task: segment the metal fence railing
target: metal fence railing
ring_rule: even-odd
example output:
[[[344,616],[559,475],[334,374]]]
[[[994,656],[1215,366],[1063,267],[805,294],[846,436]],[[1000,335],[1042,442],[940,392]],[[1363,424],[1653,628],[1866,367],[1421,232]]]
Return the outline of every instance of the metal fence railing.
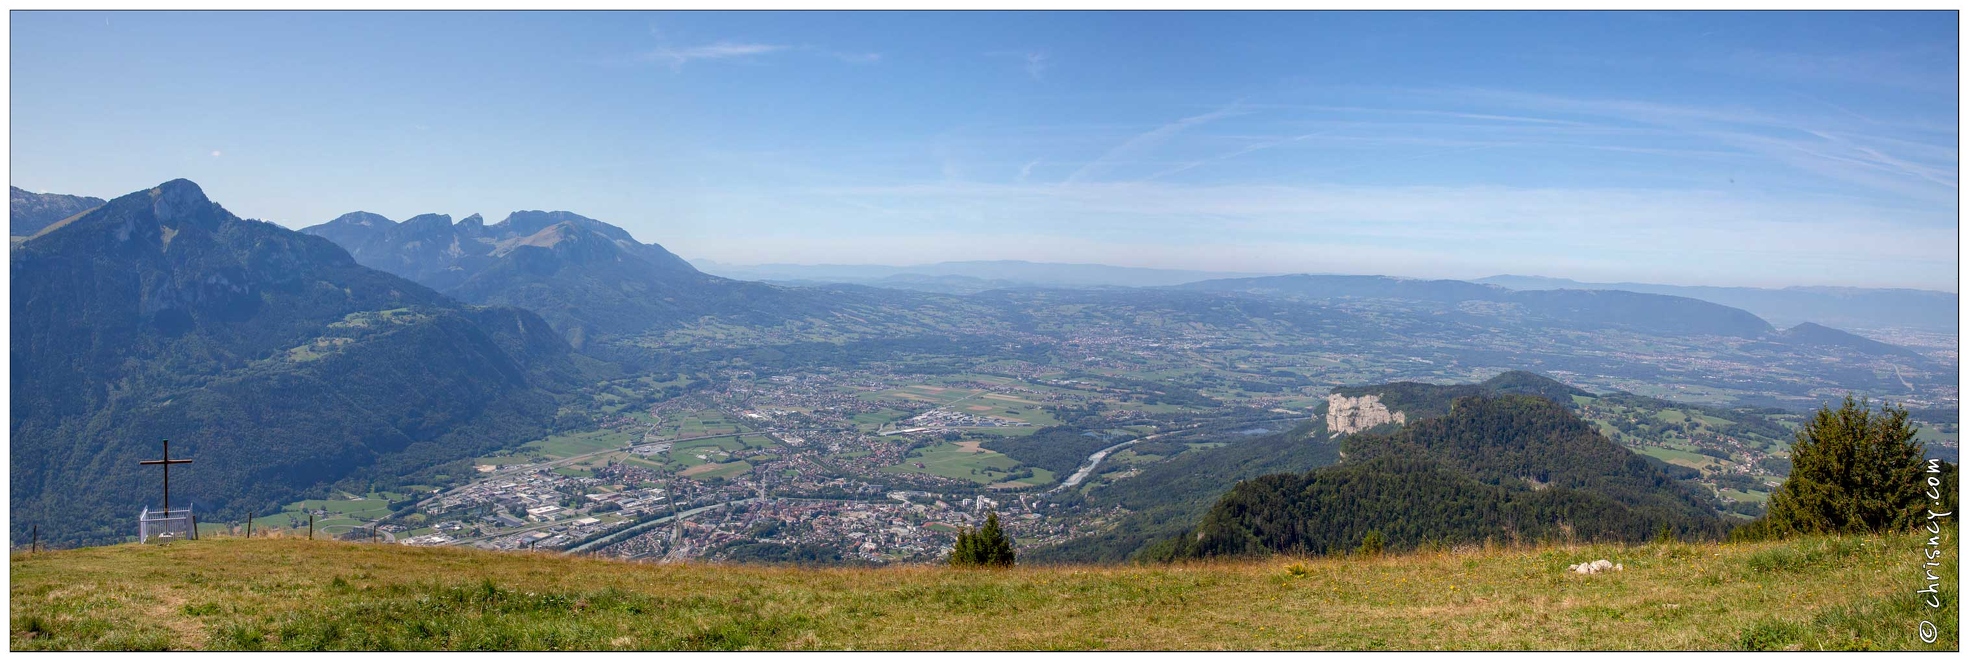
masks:
[[[196,519],[190,508],[177,508],[166,510],[155,510],[145,507],[139,516],[139,543],[147,543],[154,540],[177,539],[196,539]]]

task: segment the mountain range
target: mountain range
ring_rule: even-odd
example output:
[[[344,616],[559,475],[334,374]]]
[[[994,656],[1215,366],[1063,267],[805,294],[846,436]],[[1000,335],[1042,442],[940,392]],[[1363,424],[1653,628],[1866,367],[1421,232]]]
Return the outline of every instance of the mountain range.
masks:
[[[420,215],[399,223],[374,213],[354,212],[300,231],[325,238],[345,247],[358,263],[404,277],[468,303],[518,306],[540,314],[576,347],[584,347],[593,336],[624,335],[675,326],[707,316],[718,316],[736,324],[771,323],[826,311],[809,296],[773,285],[732,280],[704,274],[659,245],[638,242],[621,228],[565,211],[518,211],[489,226],[476,214],[455,222],[441,214]]]
[[[15,241],[12,253],[12,493],[16,527],[64,521],[67,541],[112,541],[155,483],[136,465],[165,437],[204,465],[177,488],[215,517],[233,516],[336,490],[437,483],[467,460],[574,426],[577,392],[606,375],[643,370],[713,382],[729,372],[783,373],[818,366],[859,367],[903,357],[991,358],[1033,364],[1086,361],[1082,341],[1140,343],[1143,351],[1201,332],[1253,339],[1282,354],[1402,361],[1385,379],[1410,374],[1405,366],[1442,366],[1458,375],[1510,364],[1589,374],[1667,374],[1628,357],[1700,348],[1741,372],[1690,377],[1748,392],[1742,370],[1787,370],[1781,395],[1806,399],[1825,384],[1915,388],[1953,381],[1952,369],[1907,350],[1812,323],[1780,331],[1748,311],[1682,296],[1584,289],[1527,291],[1461,281],[1306,275],[1218,278],[1179,283],[1197,273],[1029,263],[966,263],[970,272],[928,276],[962,291],[971,278],[1027,283],[1020,274],[1047,274],[1056,283],[948,294],[843,284],[786,286],[713,276],[613,225],[565,211],[518,211],[495,223],[430,214],[400,222],[360,211],[299,231],[233,216],[189,181],[177,180],[103,202],[69,196],[14,197],[41,218],[80,208]],[[1158,492],[1145,499],[1097,491],[1088,499],[1140,511],[1141,531],[1162,535],[1189,524],[1238,479],[1319,468],[1340,458],[1333,431],[1311,424],[1207,452],[1177,454],[1126,484]],[[1159,402],[1220,405],[1200,389],[1297,390],[1316,384],[1291,371],[1228,379],[1180,371],[1133,389]],[[1571,388],[1534,375],[1462,394],[1530,393],[1565,403]],[[1076,453],[1007,446],[1031,465],[1072,469]],[[1134,535],[1094,546],[1096,555],[1132,554],[1153,538]],[[1111,286],[1096,281],[1124,277],[1149,286]],[[1438,413],[1416,404],[1410,421]],[[1399,385],[1380,390],[1402,406]]]
[[[337,241],[364,265],[401,275],[469,303],[516,305],[540,313],[577,348],[587,346],[591,335],[622,337],[685,324],[711,315],[738,324],[769,325],[804,319],[824,321],[887,315],[886,304],[926,302],[877,294],[883,288],[966,296],[1009,288],[1157,287],[1187,291],[1319,301],[1344,300],[1406,301],[1437,305],[1455,313],[1588,330],[1617,329],[1673,336],[1707,335],[1767,339],[1779,343],[1831,344],[1865,354],[1921,359],[1913,352],[1818,325],[1782,334],[1758,316],[1737,308],[1683,296],[1595,289],[1515,290],[1491,284],[1378,276],[1296,275],[1225,278],[1218,273],[1015,261],[956,262],[910,267],[770,265],[725,273],[803,278],[774,285],[706,275],[659,245],[640,243],[621,228],[569,212],[520,211],[491,226],[476,214],[454,223],[448,215],[426,214],[399,223],[376,214],[357,211],[301,231]],[[842,289],[850,281],[877,289]],[[859,316],[843,313],[861,305]]]
[[[192,504],[211,521],[264,511],[341,482],[397,484],[450,463],[551,432],[558,412],[556,393],[603,366],[574,353],[542,318],[521,308],[466,305],[403,278],[362,266],[327,239],[232,215],[188,181],[176,180],[118,198],[44,229],[12,250],[10,466],[14,535],[38,522],[45,540],[70,543],[120,540],[139,504],[158,502],[157,472],[137,461],[156,457],[161,439],[172,439],[176,456],[196,458],[197,469],[173,480],[173,504]]]
[[[1861,330],[1905,328],[1954,334],[1958,331],[1959,294],[1951,292],[1897,288],[1812,287],[1763,288],[1665,285],[1628,282],[1598,283],[1534,276],[1499,275],[1473,281],[1518,290],[1619,290],[1686,297],[1741,308],[1780,326],[1809,322]]]
[[[1808,322],[1859,330],[1909,329],[1946,333],[1957,332],[1958,295],[1951,292],[1898,288],[1813,287],[1764,288],[1666,285],[1634,282],[1600,283],[1536,276],[1500,275],[1465,281],[1399,279],[1427,283],[1457,282],[1498,286],[1512,290],[1613,290],[1691,298],[1747,311],[1777,326],[1786,327]],[[1014,260],[946,262],[911,266],[867,265],[729,264],[706,260],[693,260],[701,270],[731,278],[801,285],[840,283],[948,294],[968,294],[994,289],[1025,287],[1162,287],[1184,285],[1213,280],[1258,278],[1280,274],[1222,272],[1124,267],[1092,264],[1040,263]],[[1347,278],[1329,274],[1313,276]]]
[[[58,194],[34,193],[15,187],[10,187],[10,237],[30,237],[49,225],[83,212],[103,205],[105,201],[99,198]]]
[[[807,265],[783,264],[737,265],[720,263],[708,260],[695,260],[695,264],[706,271],[733,278],[796,283],[845,283],[952,293],[964,293],[1008,287],[1154,287],[1176,285],[1211,279],[1250,277],[1266,274],[1109,266],[1097,264],[1043,263],[1015,260],[945,262],[911,266],[855,265]]]
[[[1774,331],[1769,323],[1745,311],[1692,298],[1608,290],[1561,290],[1515,291],[1495,286],[1448,280],[1427,280],[1374,276],[1288,275],[1240,279],[1211,280],[1180,286],[1188,290],[1278,295],[1306,299],[1380,299],[1413,301],[1458,306],[1471,303],[1499,304],[1485,311],[1504,317],[1522,316],[1535,321],[1585,329],[1620,328],[1665,335],[1706,335],[1755,337]]]

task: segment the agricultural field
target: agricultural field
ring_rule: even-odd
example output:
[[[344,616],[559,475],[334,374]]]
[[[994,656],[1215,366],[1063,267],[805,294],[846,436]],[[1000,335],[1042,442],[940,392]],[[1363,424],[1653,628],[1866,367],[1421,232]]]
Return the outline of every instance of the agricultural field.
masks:
[[[1916,439],[1928,445],[1937,445],[1953,447],[1959,447],[1959,432],[1941,432],[1931,425],[1923,425],[1917,430]]]
[[[986,392],[979,389],[955,388],[925,384],[914,384],[882,390],[858,393],[858,397],[873,400],[899,399],[920,402],[933,406],[944,406],[975,398]]]
[[[742,475],[751,471],[753,467],[750,463],[741,460],[732,462],[718,463],[704,463],[696,465],[679,473],[679,475],[701,480],[727,479]]]
[[[1705,469],[1713,467],[1717,459],[1687,451],[1657,446],[1641,446],[1632,448],[1634,452],[1651,456],[1669,463],[1699,469]]]
[[[625,457],[624,461],[634,460],[639,464],[658,466],[667,471],[684,472],[683,475],[696,477],[705,475],[710,469],[691,471],[702,465],[723,463],[730,461],[736,453],[769,449],[777,446],[777,442],[765,434],[736,434],[678,442],[667,452],[646,459],[630,455]],[[744,472],[736,471],[706,477],[721,477]],[[668,461],[659,463],[654,461],[659,459]]]
[[[1033,474],[1028,477],[992,484],[991,487],[998,488],[1014,488],[1043,486],[1052,484],[1057,481],[1057,476],[1050,470],[1039,467],[1029,467]]]
[[[285,505],[279,512],[254,518],[254,530],[288,529],[303,530],[307,529],[309,513],[325,513],[316,515],[314,527],[318,534],[337,535],[371,522],[385,518],[391,513],[390,502],[406,499],[409,495],[401,493],[381,492],[358,497],[344,493],[341,498],[305,500]],[[207,526],[230,528],[235,523],[201,522],[201,533],[207,531]]]
[[[856,424],[862,432],[874,432],[898,420],[914,415],[914,413],[895,409],[884,408],[878,411],[858,413],[849,419]]]
[[[1769,501],[1770,493],[1762,491],[1752,491],[1746,492],[1733,489],[1726,489],[1719,491],[1721,495],[1737,501],[1752,501],[1761,503]]]
[[[962,441],[953,443],[945,443],[912,452],[903,463],[884,468],[884,472],[903,473],[921,473],[987,484],[1000,482],[1020,464],[1010,457],[982,448],[979,441]],[[1036,469],[1034,478],[1039,477]]]
[[[522,450],[530,450],[549,459],[561,459],[629,446],[642,440],[640,430],[615,430],[603,429],[555,436],[521,446]]]
[[[655,425],[654,438],[665,439],[676,439],[750,431],[748,427],[723,412],[716,410],[697,410],[673,414],[666,412]]]

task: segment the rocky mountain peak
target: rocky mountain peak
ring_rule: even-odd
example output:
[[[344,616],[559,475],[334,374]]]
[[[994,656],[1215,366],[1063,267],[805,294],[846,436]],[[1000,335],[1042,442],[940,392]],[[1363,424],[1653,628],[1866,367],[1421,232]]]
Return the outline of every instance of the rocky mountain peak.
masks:
[[[429,234],[447,232],[452,228],[451,216],[445,214],[422,214],[406,220],[398,226],[399,230],[410,236],[417,236]]]
[[[330,221],[330,225],[348,225],[364,227],[388,227],[396,225],[395,221],[381,215],[364,211],[358,211],[345,214]]]
[[[164,183],[148,192],[151,199],[152,217],[163,227],[181,228],[187,225],[195,225],[209,230],[217,227],[222,220],[214,213],[214,205],[196,184],[186,179],[176,179]]]

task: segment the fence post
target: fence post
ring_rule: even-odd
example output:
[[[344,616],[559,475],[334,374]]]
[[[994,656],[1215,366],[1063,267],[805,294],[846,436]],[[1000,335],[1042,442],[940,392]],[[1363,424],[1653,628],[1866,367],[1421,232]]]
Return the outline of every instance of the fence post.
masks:
[[[250,539],[252,531],[253,520],[253,516],[249,513],[246,525],[246,537]]]
[[[195,541],[198,537],[197,522],[195,514],[188,514],[187,516],[189,520],[190,528],[190,533],[189,538]]]
[[[38,524],[34,524],[32,528],[33,531],[31,541],[31,553],[38,553]]]
[[[314,535],[314,531],[315,519],[313,514],[309,514],[309,528],[308,539],[312,540]]]

